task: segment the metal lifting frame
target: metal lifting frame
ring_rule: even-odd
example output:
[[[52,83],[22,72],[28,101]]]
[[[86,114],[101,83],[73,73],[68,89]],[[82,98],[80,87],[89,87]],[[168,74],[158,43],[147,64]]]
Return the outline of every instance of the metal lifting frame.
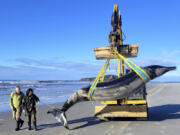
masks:
[[[131,72],[133,70],[144,82],[148,82],[150,80],[150,76],[141,68],[134,63],[129,60],[119,53],[118,52],[116,48],[112,48],[112,50],[104,65],[103,66],[95,79],[92,84],[88,93],[88,96],[89,100],[94,100],[93,94],[98,82],[99,82],[100,79],[101,82],[104,81],[104,77],[107,69],[109,67],[110,59],[112,55],[116,58],[118,58],[119,62],[120,60],[124,61],[125,64]],[[118,68],[118,69],[118,74],[120,71],[119,72],[120,68]],[[102,75],[102,79],[101,77]],[[124,64],[123,65],[124,67]]]

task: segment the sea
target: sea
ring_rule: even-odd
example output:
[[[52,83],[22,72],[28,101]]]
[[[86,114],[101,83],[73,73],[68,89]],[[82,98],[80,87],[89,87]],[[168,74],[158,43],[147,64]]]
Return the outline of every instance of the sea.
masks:
[[[60,80],[46,81],[37,80],[39,81],[31,80],[14,80],[8,81],[10,80],[6,80],[4,81],[0,81],[0,112],[2,112],[10,110],[9,102],[10,100],[10,96],[11,92],[14,92],[16,86],[20,86],[21,87],[21,91],[25,93],[28,88],[30,88],[34,89],[34,93],[40,98],[41,104],[39,105],[46,104],[51,104],[65,102],[68,98],[70,96],[76,91],[81,88],[87,86],[88,86],[92,83],[91,82],[75,81],[64,81]]]

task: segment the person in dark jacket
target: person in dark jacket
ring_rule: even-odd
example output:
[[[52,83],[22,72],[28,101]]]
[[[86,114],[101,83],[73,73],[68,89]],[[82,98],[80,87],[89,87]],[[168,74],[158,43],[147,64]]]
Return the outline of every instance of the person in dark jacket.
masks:
[[[37,109],[36,102],[40,103],[40,101],[38,97],[33,93],[33,89],[29,88],[26,92],[25,107],[25,115],[27,120],[28,126],[28,130],[31,130],[31,119],[32,121],[34,126],[34,130],[37,131],[36,119],[36,115]]]

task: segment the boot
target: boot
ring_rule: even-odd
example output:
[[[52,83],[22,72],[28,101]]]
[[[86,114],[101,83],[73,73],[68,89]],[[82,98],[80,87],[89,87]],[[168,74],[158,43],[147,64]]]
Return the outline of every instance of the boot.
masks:
[[[16,121],[16,126],[15,131],[19,131],[20,129],[20,121],[18,121],[20,120]]]
[[[20,124],[20,129],[23,125],[24,121],[21,119],[19,120]]]
[[[31,130],[31,122],[28,122],[28,130]]]
[[[36,121],[33,122],[34,128],[34,130],[37,131],[37,128]]]

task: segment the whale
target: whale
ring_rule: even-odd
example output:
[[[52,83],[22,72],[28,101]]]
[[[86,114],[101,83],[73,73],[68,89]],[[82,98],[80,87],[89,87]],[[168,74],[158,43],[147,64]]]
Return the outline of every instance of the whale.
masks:
[[[142,86],[146,84],[135,72],[130,72],[120,78],[105,82],[98,83],[95,89],[94,94],[94,100],[97,101],[115,100],[125,98],[132,94],[133,93],[138,92],[138,91]],[[157,65],[150,65],[152,66],[147,66],[142,68],[149,76],[151,80],[152,80],[164,74],[169,71],[174,70],[177,68],[175,67],[168,67]],[[82,88],[82,89],[87,90],[91,87],[84,87],[86,88]]]

